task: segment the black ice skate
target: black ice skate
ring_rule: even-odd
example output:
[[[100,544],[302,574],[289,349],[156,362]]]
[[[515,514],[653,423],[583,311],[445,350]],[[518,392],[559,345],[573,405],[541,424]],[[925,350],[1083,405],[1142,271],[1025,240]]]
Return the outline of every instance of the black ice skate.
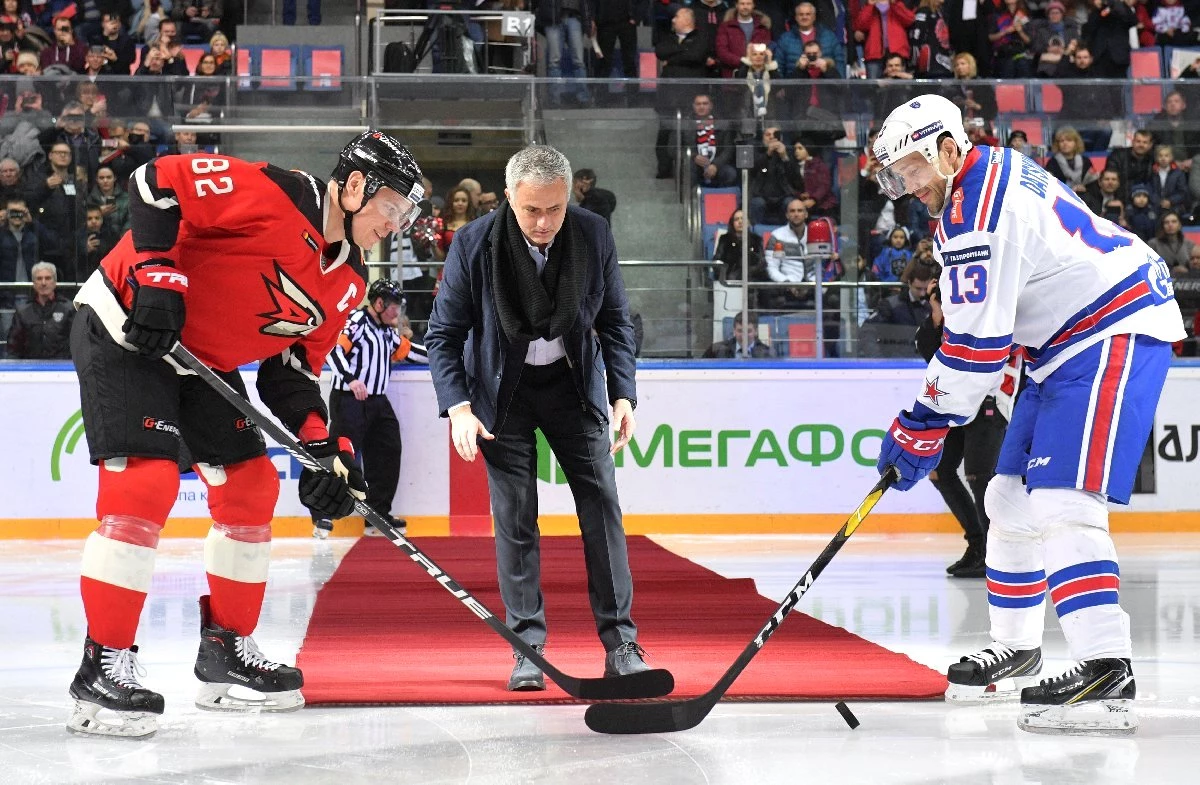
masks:
[[[219,711],[246,711],[253,710],[277,712],[297,710],[305,704],[299,690],[303,684],[303,676],[299,669],[266,660],[251,637],[217,627],[211,621],[208,595],[200,598],[201,616],[201,639],[194,673],[203,684],[195,701],[197,708]],[[230,689],[239,686],[252,691],[258,695],[230,694]]]
[[[1035,684],[1042,665],[1041,648],[1016,650],[994,641],[990,646],[977,653],[963,657],[959,662],[951,665],[946,673],[949,684],[945,696],[948,701],[959,702],[982,702],[1017,698],[1019,690],[1023,687]]]
[[[1041,681],[1038,685],[1023,689],[1021,695],[1021,715],[1018,722],[1020,728],[1034,733],[1059,734],[1132,735],[1137,731],[1138,720],[1132,704],[1136,694],[1136,686],[1129,659],[1104,658],[1083,661],[1059,677]]]
[[[105,647],[86,637],[82,663],[68,691],[74,700],[67,726],[68,731],[81,734],[137,738],[152,736],[158,729],[156,716],[164,712],[164,696],[144,688],[138,681],[138,676],[146,674],[137,661],[137,647],[118,649]],[[111,712],[112,716],[97,716],[102,709]]]

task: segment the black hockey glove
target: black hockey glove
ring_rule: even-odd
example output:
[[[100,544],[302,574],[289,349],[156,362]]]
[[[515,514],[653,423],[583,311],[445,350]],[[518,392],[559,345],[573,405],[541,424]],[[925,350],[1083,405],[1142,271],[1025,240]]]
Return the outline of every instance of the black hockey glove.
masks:
[[[184,297],[188,284],[187,276],[175,269],[168,259],[146,264],[136,269],[131,279],[135,288],[130,314],[123,326],[126,341],[135,347],[139,354],[152,359],[159,359],[168,353],[180,339],[186,316]]]
[[[303,469],[299,479],[299,497],[301,502],[320,517],[335,519],[346,517],[354,511],[355,500],[365,500],[367,487],[363,474],[355,461],[353,446],[347,438],[341,437],[336,442],[326,439],[305,442],[303,446],[326,470],[321,472]]]

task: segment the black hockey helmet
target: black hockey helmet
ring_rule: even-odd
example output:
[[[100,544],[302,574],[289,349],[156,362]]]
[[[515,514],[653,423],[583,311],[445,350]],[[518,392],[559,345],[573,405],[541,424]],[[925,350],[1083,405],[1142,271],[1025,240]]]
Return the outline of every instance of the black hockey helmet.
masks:
[[[338,163],[332,175],[340,188],[344,188],[348,177],[353,171],[361,171],[366,178],[363,203],[359,210],[384,186],[390,188],[411,203],[411,210],[403,216],[401,232],[409,226],[420,216],[419,204],[424,197],[423,174],[410,150],[390,135],[372,128],[360,134],[341,151]]]
[[[382,298],[384,302],[385,306],[391,303],[402,303],[404,299],[402,291],[399,285],[395,281],[380,278],[372,282],[368,290],[368,302],[373,303],[378,298]]]

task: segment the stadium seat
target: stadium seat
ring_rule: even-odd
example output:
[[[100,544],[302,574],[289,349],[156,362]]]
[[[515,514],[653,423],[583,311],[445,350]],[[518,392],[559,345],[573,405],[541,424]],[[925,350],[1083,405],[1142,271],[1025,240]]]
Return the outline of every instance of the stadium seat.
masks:
[[[1200,56],[1200,49],[1192,47],[1163,47],[1164,75],[1168,78],[1177,79],[1183,70],[1194,63]]]
[[[796,358],[816,358],[816,323],[814,314],[783,314],[775,318],[772,331],[773,337],[772,349],[774,356]]]
[[[1014,113],[1023,113],[1027,111],[1025,87],[1023,84],[998,84],[995,93],[998,112],[1003,114]]]
[[[189,74],[195,74],[197,66],[204,54],[208,52],[208,46],[204,45],[186,45],[182,47],[182,51]]]
[[[1061,111],[1063,103],[1062,91],[1058,85],[1051,83],[1045,83],[1040,85],[1041,89],[1040,94],[1040,111],[1046,114],[1055,114]]]
[[[342,46],[306,46],[303,51],[304,72],[306,76],[313,78],[305,83],[305,89],[312,90],[340,90],[342,85],[341,77],[343,72],[344,50]]]
[[[235,72],[238,77],[238,89],[251,89],[252,85],[251,77],[253,72],[252,67],[252,59],[249,47],[243,46],[238,46],[235,51]]]
[[[658,76],[658,61],[654,51],[639,51],[639,58],[638,63],[640,83],[640,89],[644,91],[654,90],[656,86],[656,80]]]
[[[1027,116],[1025,117],[1014,117],[1009,120],[1009,131],[1021,130],[1025,133],[1030,145],[1038,147],[1046,146],[1045,120],[1039,116]]]
[[[1186,239],[1191,240],[1195,245],[1200,245],[1200,227],[1184,227],[1182,233]]]
[[[1156,46],[1132,51],[1129,72],[1130,78],[1134,80],[1145,79],[1161,79],[1163,75],[1160,51]],[[1134,84],[1131,88],[1131,104],[1133,114],[1154,114],[1162,109],[1163,89],[1162,84]]]
[[[252,62],[256,67],[257,74],[260,78],[257,85],[260,90],[294,90],[296,86],[298,52],[295,46],[259,46],[250,48],[255,50]]]
[[[715,224],[725,225],[732,214],[739,206],[740,188],[701,188],[700,209],[701,225],[706,226]]]
[[[711,260],[714,256],[716,246],[719,241],[721,236],[725,234],[726,228],[721,224],[708,224],[703,227],[703,242],[705,259]]]

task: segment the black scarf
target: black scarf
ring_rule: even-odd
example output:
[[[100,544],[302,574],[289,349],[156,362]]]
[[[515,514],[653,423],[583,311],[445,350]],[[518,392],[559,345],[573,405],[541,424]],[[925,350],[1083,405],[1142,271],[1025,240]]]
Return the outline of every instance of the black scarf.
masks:
[[[550,247],[547,261],[541,276],[511,207],[506,199],[498,208],[489,239],[493,250],[492,281],[495,303],[501,327],[509,341],[561,338],[573,326],[578,315],[587,264],[587,242],[577,224],[569,213]]]

